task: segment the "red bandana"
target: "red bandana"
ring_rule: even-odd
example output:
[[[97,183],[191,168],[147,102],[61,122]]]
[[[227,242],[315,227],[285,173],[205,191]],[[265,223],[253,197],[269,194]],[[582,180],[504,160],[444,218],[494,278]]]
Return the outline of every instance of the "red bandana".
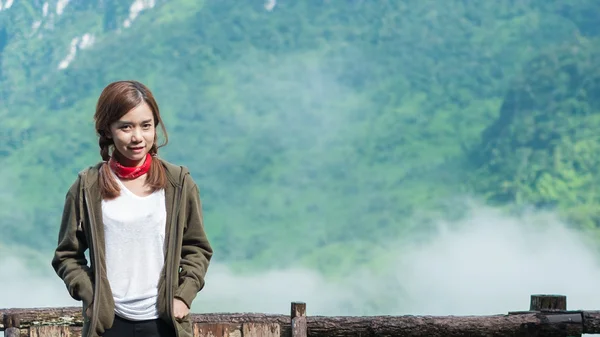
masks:
[[[152,160],[152,156],[148,153],[144,162],[141,166],[133,167],[128,166],[124,166],[112,157],[110,158],[109,163],[110,167],[117,176],[122,179],[134,179],[139,177],[148,172],[150,168]]]

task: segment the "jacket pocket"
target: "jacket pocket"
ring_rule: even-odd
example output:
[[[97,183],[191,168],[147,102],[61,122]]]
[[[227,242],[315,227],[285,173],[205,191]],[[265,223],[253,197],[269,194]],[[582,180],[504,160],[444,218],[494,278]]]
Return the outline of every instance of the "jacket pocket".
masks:
[[[107,278],[103,276],[100,280],[101,284],[99,286],[99,293],[94,295],[94,300],[92,304],[92,316],[96,321],[95,331],[100,335],[101,335],[114,324],[114,301],[109,283]]]
[[[176,329],[178,330],[179,336],[184,337],[193,337],[193,326],[192,324],[190,315],[186,315],[183,319],[179,320],[176,320]]]
[[[73,281],[69,285],[71,296],[75,299],[80,299],[84,304],[88,304],[92,302],[94,293],[93,284],[91,278],[89,274],[85,272],[81,272],[79,276],[78,274]]]

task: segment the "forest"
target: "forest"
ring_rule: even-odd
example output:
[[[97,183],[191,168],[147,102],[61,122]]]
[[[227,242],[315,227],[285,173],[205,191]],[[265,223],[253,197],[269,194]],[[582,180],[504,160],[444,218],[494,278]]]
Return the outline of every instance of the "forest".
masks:
[[[101,160],[92,118],[98,96],[105,85],[118,79],[136,79],[148,85],[157,97],[170,140],[159,152],[160,157],[188,167],[200,188],[207,231],[215,249],[215,259],[243,271],[297,264],[316,269],[331,277],[343,276],[360,265],[379,266],[386,253],[386,243],[415,240],[435,230],[434,220],[459,218],[471,198],[515,213],[530,208],[556,211],[566,222],[600,242],[600,176],[598,172],[600,144],[600,2],[593,0],[428,1],[360,0],[297,1],[280,0],[270,9],[261,1],[162,0],[139,14],[129,27],[123,24],[130,14],[130,3],[114,0],[72,1],[58,15],[52,0],[47,14],[41,1],[18,0],[0,16],[0,252],[18,248],[26,255],[48,254],[54,247],[65,194],[79,171]],[[66,68],[58,67],[73,48],[76,53]],[[91,36],[93,44],[81,43]]]

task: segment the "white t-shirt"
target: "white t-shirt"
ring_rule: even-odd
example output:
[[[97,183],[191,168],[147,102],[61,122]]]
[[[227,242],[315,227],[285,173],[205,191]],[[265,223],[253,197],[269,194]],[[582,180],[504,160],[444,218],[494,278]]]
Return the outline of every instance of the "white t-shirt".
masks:
[[[107,277],[111,287],[115,305],[115,313],[124,318],[132,320],[146,320],[158,318],[157,303],[159,276],[164,264],[164,246],[166,222],[166,211],[164,190],[159,190],[148,196],[142,197],[136,195],[125,187],[113,173],[113,177],[117,180],[121,189],[120,196],[112,200],[102,200],[102,212],[105,234],[105,242]]]

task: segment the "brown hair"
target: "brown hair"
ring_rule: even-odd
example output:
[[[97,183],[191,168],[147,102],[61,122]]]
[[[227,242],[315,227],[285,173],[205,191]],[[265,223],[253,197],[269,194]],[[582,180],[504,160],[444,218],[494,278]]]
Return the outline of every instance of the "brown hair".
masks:
[[[110,134],[110,125],[118,120],[128,112],[143,102],[147,104],[153,113],[155,128],[160,125],[165,138],[164,144],[157,146],[157,133],[155,133],[154,143],[149,152],[152,156],[156,156],[160,147],[165,146],[168,142],[168,138],[167,133],[161,118],[158,106],[151,92],[146,86],[139,82],[135,81],[117,81],[110,84],[104,88],[98,100],[94,117],[96,131],[99,137],[100,154],[105,163],[103,163],[100,172],[99,182],[101,194],[103,199],[112,199],[120,195],[120,189],[118,184],[112,176],[108,162],[111,156],[109,150],[114,144],[112,139],[106,136]],[[167,182],[166,173],[159,160],[153,160],[147,176],[146,183],[154,191],[164,188]]]

